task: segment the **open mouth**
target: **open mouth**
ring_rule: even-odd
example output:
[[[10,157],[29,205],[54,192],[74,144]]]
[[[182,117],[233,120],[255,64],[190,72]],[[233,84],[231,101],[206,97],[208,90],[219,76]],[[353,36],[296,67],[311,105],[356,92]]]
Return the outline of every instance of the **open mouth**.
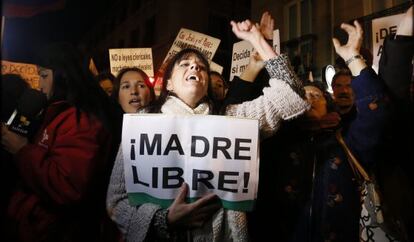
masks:
[[[129,102],[130,105],[136,106],[140,106],[141,104],[140,99],[134,98],[135,99],[131,99]]]
[[[194,81],[198,82],[199,81],[199,77],[196,75],[193,74],[189,75],[186,79],[186,81]]]

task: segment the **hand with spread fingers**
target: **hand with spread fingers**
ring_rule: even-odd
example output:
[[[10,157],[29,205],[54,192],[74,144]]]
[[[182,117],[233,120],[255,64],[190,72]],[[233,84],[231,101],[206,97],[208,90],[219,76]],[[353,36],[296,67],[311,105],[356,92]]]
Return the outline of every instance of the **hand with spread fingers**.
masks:
[[[334,38],[333,37],[333,42],[335,49],[336,53],[342,57],[345,61],[356,55],[360,54],[360,49],[362,45],[363,37],[363,31],[361,25],[355,20],[353,25],[348,24],[344,23],[341,24],[341,28],[348,34],[348,40],[346,44],[345,45],[341,45],[338,39]]]
[[[170,228],[192,228],[201,227],[221,206],[221,202],[215,194],[211,193],[204,196],[198,200],[190,204],[186,203],[185,199],[188,192],[188,185],[184,182],[180,189],[179,193],[174,201],[171,205],[168,210],[168,223]]]
[[[348,24],[344,23],[341,24],[341,28],[348,34],[348,40],[345,45],[341,45],[338,39],[333,38],[333,43],[336,53],[345,60],[353,75],[354,76],[359,75],[360,71],[367,66],[363,59],[360,55],[360,50],[362,45],[363,39],[363,31],[361,25],[355,20],[353,25]]]
[[[265,11],[262,15],[260,23],[260,30],[264,37],[268,40],[273,40],[273,36],[274,24],[275,26],[274,20],[271,15],[268,11]]]
[[[265,61],[274,57],[277,55],[269,44],[268,44],[260,30],[260,26],[251,22],[249,19],[241,22],[230,21],[230,25],[231,23],[233,33],[239,38],[243,40],[249,41],[259,54],[264,61]]]

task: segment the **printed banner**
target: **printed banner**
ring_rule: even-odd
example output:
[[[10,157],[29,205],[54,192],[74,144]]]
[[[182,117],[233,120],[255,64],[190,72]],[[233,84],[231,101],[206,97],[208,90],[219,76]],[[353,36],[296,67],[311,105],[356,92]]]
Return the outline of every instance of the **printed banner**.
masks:
[[[23,79],[27,81],[31,87],[35,89],[39,89],[39,78],[37,67],[36,65],[32,64],[21,63],[13,62],[2,60],[2,66],[1,73],[2,75],[7,74],[16,74],[20,75]]]
[[[122,69],[126,67],[137,67],[144,71],[149,77],[154,77],[153,65],[152,48],[124,48],[122,49],[109,49],[110,67],[111,73],[115,76],[117,76],[118,72]]]
[[[403,14],[394,15],[375,19],[372,20],[372,32],[373,64],[373,68],[378,74],[379,61],[382,53],[384,40],[387,36],[391,34],[395,34],[397,30],[397,27],[402,18]]]
[[[126,187],[130,204],[135,205],[146,203],[155,203],[167,208],[175,199],[183,182],[189,185],[188,201],[192,202],[209,192],[215,193],[221,200],[224,208],[243,211],[250,211],[257,196],[259,163],[258,154],[258,120],[243,119],[221,116],[201,115],[176,116],[157,114],[124,114],[122,141]]]

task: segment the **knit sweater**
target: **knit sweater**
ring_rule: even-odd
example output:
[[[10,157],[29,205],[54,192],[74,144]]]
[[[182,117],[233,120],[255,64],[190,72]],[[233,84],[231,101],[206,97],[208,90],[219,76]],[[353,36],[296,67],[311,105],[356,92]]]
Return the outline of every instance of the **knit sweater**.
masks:
[[[228,106],[225,111],[225,115],[250,118],[259,120],[259,126],[262,137],[270,136],[277,131],[282,120],[291,119],[305,112],[309,105],[301,97],[303,90],[299,81],[290,66],[286,56],[278,56],[265,62],[265,66],[271,77],[269,81],[270,87],[266,87],[263,91],[263,95],[251,101]],[[161,207],[155,204],[148,203],[137,206],[129,206],[125,183],[122,148],[120,148],[113,169],[107,195],[107,209],[112,219],[116,222],[123,233],[127,241],[158,240],[160,228],[166,225],[166,213],[162,213]],[[175,239],[180,241],[184,238],[190,241],[248,241],[247,224],[246,214],[244,212],[221,209],[201,228],[184,231],[185,235]],[[192,109],[179,99],[171,96],[162,107],[161,112],[167,114],[171,113],[178,114],[209,114],[208,105],[202,104],[203,106]],[[164,225],[160,225],[160,219],[164,221]],[[155,230],[156,237],[152,234]]]

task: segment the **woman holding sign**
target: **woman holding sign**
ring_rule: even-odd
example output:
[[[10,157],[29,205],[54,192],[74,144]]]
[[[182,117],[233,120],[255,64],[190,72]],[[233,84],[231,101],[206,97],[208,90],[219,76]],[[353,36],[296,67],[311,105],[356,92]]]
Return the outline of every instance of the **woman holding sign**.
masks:
[[[125,179],[122,149],[120,149],[113,170],[107,196],[107,208],[111,217],[118,225],[123,232],[127,241],[161,240],[166,239],[181,241],[229,241],[248,241],[246,214],[243,212],[219,209],[220,204],[215,194],[209,194],[202,197],[194,203],[187,204],[185,200],[188,190],[187,186],[184,182],[173,204],[167,209],[162,209],[158,204],[146,203],[139,206],[131,206],[128,202],[128,197],[125,187]],[[230,105],[224,109],[223,114],[231,116],[251,118],[259,120],[260,129],[262,136],[268,136],[276,132],[282,120],[290,119],[298,116],[306,111],[308,104],[302,99],[304,92],[299,80],[291,69],[287,57],[278,55],[266,41],[257,26],[247,20],[237,23],[232,21],[231,25],[236,36],[251,43],[265,62],[265,66],[271,77],[269,81],[270,86],[263,90],[263,95],[252,101],[234,105]],[[193,49],[184,49],[174,56],[167,66],[163,80],[165,80],[160,97],[152,106],[147,109],[148,112],[179,115],[200,114],[209,115],[217,112],[208,95],[209,83],[209,67],[207,59],[198,51]]]

